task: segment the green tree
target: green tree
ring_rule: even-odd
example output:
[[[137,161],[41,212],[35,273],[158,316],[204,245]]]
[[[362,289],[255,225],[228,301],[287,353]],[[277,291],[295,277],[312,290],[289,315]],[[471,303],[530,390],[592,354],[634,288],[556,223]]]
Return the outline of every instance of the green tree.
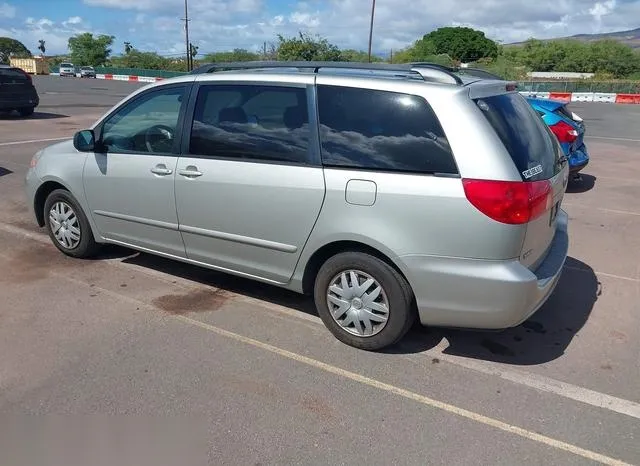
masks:
[[[298,37],[287,38],[278,34],[277,55],[277,59],[284,61],[345,61],[339,48],[331,43],[326,39],[318,36],[314,38],[304,33],[300,32]]]
[[[150,69],[154,69],[158,70],[165,69],[169,69],[169,60],[161,56],[154,52],[141,52],[134,48],[131,48],[128,53],[123,56],[113,57],[110,61],[112,66],[127,68]]]
[[[0,63],[8,63],[11,56],[19,58],[27,58],[32,56],[30,51],[20,42],[14,39],[6,37],[0,37]]]
[[[496,58],[498,54],[498,47],[495,42],[485,37],[484,32],[465,27],[443,27],[426,35],[421,39],[424,47],[430,47],[429,43],[432,43],[435,48],[435,54],[447,54],[455,60],[462,62],[470,62],[487,57]]]
[[[341,51],[341,56],[342,60],[350,62],[367,63],[368,61],[368,52],[364,51],[351,49]],[[372,55],[371,60],[373,62],[382,62],[383,60],[379,57]]]
[[[124,44],[124,51],[127,56],[133,49],[133,47],[131,43],[131,42],[125,41]]]
[[[590,44],[589,56],[589,60],[593,65],[593,72],[598,73],[608,73],[617,78],[621,78],[631,74],[640,70],[640,59],[637,53],[635,53],[631,47],[613,40],[600,40]]]
[[[231,51],[218,52],[206,54],[203,58],[202,61],[206,63],[237,62],[252,61],[260,60],[260,55],[256,53],[243,49],[238,48]]]
[[[89,33],[82,33],[68,39],[68,45],[71,52],[71,58],[76,65],[83,65],[100,66],[106,63],[111,53],[111,45],[113,44],[114,36],[100,35],[94,38],[93,34]]]
[[[46,44],[45,40],[39,40],[39,44],[38,48],[41,52],[43,56],[44,55],[46,51]]]

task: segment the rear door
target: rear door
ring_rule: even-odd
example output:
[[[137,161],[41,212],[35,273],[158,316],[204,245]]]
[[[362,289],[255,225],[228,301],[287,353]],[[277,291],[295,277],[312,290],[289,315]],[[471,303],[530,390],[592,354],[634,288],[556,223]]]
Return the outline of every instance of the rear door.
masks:
[[[568,167],[557,139],[527,101],[517,93],[514,92],[476,99],[476,102],[504,144],[520,174],[523,182],[547,181],[552,189],[552,200],[547,204],[545,213],[528,224],[520,258],[523,264],[533,269],[544,259],[555,234],[556,228],[556,220],[566,188],[568,180]]]
[[[278,283],[288,282],[321,209],[325,191],[324,175],[320,164],[314,120],[312,93],[313,77],[309,76],[297,84],[279,85],[272,83],[245,83],[241,84],[201,83],[189,111],[193,121],[187,123],[185,134],[189,135],[178,161],[175,187],[179,223],[188,258],[228,271]]]

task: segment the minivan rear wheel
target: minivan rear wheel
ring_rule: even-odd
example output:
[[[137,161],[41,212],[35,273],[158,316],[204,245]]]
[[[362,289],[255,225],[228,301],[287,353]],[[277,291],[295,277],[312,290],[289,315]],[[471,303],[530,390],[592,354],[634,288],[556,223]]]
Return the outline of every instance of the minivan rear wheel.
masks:
[[[337,339],[348,345],[365,350],[379,350],[397,342],[406,334],[415,320],[416,313],[413,304],[413,294],[409,285],[402,275],[387,263],[372,255],[360,252],[344,252],[329,258],[321,267],[316,278],[314,290],[315,303],[319,314],[324,323]]]

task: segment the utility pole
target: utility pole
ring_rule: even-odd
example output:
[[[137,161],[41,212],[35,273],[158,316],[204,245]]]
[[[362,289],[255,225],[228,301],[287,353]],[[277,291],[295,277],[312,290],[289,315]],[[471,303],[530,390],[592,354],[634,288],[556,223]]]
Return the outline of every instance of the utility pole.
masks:
[[[373,30],[374,20],[375,8],[376,0],[372,0],[371,18],[370,23],[369,39],[368,48],[368,62],[371,63],[372,47],[372,40]]]
[[[267,58],[267,44],[265,40],[263,43],[263,60],[266,60]]]
[[[185,18],[184,16],[185,28],[185,33],[186,55],[186,63],[187,71],[191,71],[191,53],[189,37],[188,26],[189,19],[188,18],[188,0],[184,0]]]

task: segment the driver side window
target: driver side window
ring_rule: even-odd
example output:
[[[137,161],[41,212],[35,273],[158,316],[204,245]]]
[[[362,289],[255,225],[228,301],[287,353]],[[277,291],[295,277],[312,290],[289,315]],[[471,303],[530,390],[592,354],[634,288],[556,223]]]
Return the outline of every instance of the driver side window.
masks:
[[[177,125],[181,107],[185,102],[185,86],[154,90],[137,97],[119,109],[106,120],[102,129],[102,142],[108,152],[165,153],[174,153],[176,149],[174,145]]]

